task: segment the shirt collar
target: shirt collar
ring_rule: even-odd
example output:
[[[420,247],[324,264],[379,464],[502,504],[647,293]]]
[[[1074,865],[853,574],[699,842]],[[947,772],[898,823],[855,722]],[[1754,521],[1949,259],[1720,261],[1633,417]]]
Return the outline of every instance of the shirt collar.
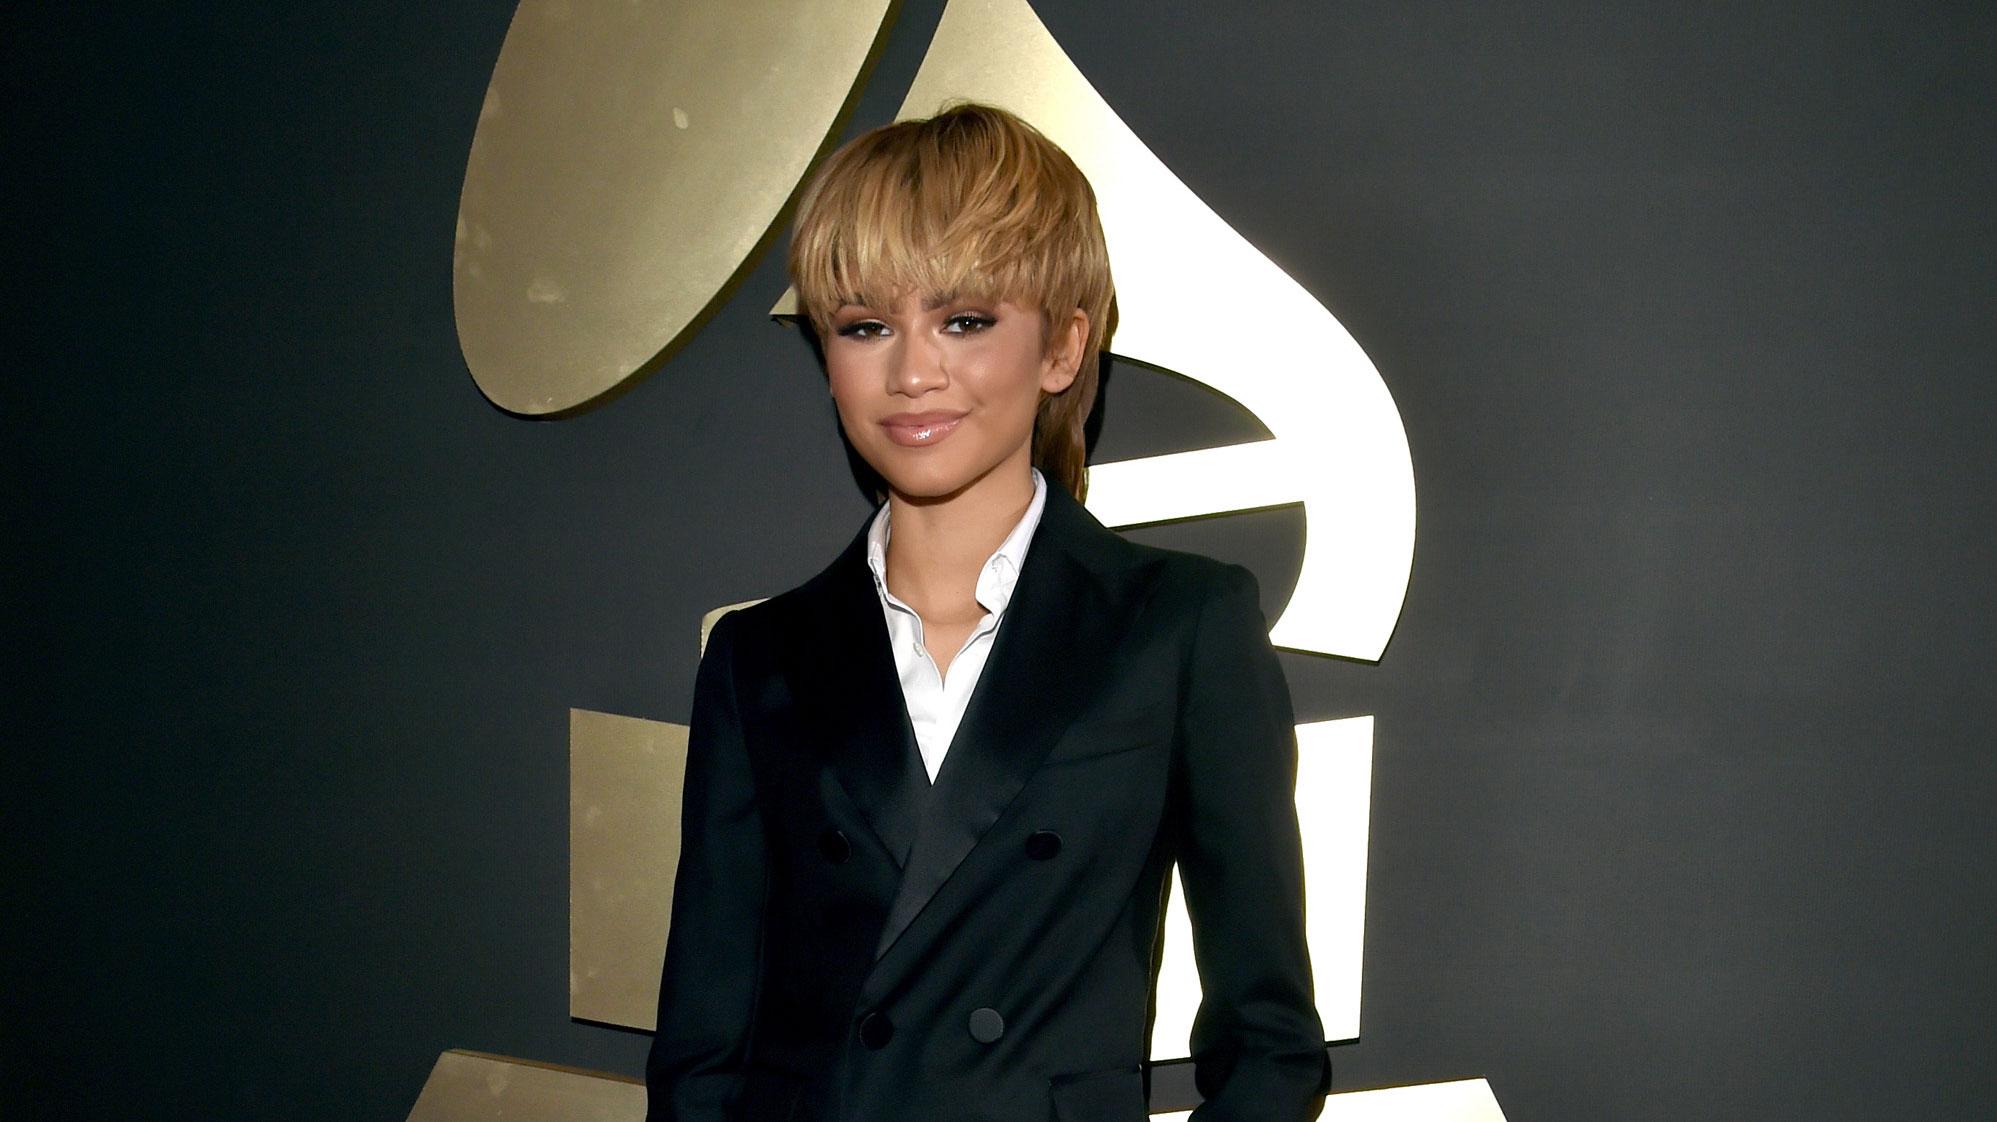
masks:
[[[1047,487],[1042,473],[1034,467],[1030,472],[1034,489],[1029,505],[1017,524],[980,569],[975,592],[976,600],[989,612],[995,615],[1003,612],[1009,603],[1028,549],[1045,507]],[[878,592],[885,599],[890,598],[886,586],[886,556],[890,530],[890,505],[884,502],[870,523],[867,538],[867,559]]]

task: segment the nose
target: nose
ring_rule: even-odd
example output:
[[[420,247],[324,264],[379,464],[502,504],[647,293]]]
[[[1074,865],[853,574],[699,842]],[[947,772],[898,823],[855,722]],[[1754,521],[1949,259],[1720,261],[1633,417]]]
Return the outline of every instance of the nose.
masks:
[[[889,371],[889,393],[914,397],[947,386],[949,379],[944,360],[944,352],[938,341],[912,332],[903,336],[895,352]]]

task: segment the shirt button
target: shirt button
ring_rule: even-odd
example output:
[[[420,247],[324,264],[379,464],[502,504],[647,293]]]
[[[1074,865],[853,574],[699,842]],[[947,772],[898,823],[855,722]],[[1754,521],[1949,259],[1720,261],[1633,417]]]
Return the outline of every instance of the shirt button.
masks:
[[[834,827],[825,831],[819,839],[819,846],[825,859],[834,864],[844,863],[851,855],[851,846],[847,836]]]
[[[1025,841],[1025,852],[1030,858],[1041,861],[1050,860],[1060,852],[1062,842],[1058,834],[1048,830],[1040,830],[1030,835]]]
[[[986,1007],[974,1010],[970,1015],[968,1023],[969,1032],[973,1039],[980,1043],[989,1044],[996,1042],[1003,1035],[1005,1026],[1002,1016],[994,1009]]]
[[[894,1029],[891,1022],[885,1015],[878,1012],[873,1012],[866,1015],[861,1021],[859,1027],[859,1035],[863,1044],[871,1050],[878,1050],[885,1047],[892,1038]]]

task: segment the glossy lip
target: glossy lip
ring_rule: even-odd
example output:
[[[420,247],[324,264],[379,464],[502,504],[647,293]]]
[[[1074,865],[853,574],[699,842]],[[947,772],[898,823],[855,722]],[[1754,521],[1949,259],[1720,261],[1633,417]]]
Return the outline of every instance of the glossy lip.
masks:
[[[917,447],[931,446],[943,440],[956,428],[966,415],[962,412],[931,411],[919,413],[897,413],[881,419],[880,425],[891,441],[904,446]]]

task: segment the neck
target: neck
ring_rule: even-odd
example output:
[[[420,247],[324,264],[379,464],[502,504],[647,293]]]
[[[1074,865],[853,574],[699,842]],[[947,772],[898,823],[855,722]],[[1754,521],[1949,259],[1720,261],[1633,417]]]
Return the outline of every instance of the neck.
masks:
[[[1035,493],[1027,461],[1016,464],[1005,464],[958,491],[939,498],[910,498],[891,492],[887,569],[890,592],[926,616],[925,607],[945,616],[979,611],[974,592],[980,569],[1020,521]]]

